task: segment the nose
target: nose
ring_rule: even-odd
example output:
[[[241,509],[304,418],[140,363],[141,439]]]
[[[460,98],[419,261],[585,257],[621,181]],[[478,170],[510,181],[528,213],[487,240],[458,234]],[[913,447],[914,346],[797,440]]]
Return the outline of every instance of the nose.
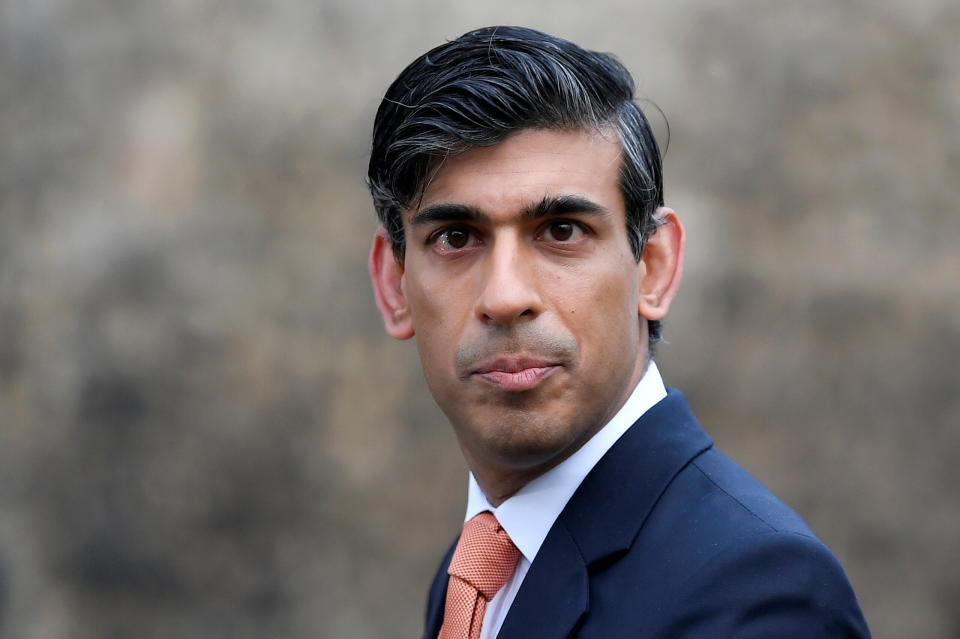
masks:
[[[532,256],[524,252],[520,242],[515,237],[500,237],[488,253],[484,271],[484,279],[481,292],[477,302],[477,315],[482,322],[493,326],[508,327],[518,322],[529,321],[538,316],[543,310],[535,264]]]

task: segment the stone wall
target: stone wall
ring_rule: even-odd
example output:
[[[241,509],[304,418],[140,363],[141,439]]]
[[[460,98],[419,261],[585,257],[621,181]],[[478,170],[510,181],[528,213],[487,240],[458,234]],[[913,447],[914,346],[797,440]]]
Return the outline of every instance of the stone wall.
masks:
[[[0,5],[0,580],[0,637],[14,639],[322,637],[376,638],[417,636],[429,577],[459,525],[465,496],[465,468],[449,428],[425,389],[412,344],[391,342],[382,332],[366,275],[366,254],[376,221],[363,182],[373,112],[388,83],[412,57],[473,27],[499,23],[527,24],[618,55],[669,121],[670,140],[665,163],[667,198],[689,228],[687,274],[658,360],[668,384],[682,388],[720,446],[793,504],[843,560],[877,638],[960,636],[959,501],[960,381],[960,214],[960,8],[955,2],[680,2],[514,3],[382,2],[141,2],[8,0]],[[665,139],[665,122],[651,106],[655,127]]]

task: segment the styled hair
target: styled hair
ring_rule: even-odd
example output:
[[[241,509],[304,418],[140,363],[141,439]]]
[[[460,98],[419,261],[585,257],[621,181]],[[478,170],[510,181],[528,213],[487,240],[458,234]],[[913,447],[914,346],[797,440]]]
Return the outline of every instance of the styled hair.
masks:
[[[587,129],[616,132],[623,151],[619,186],[625,202],[627,231],[633,255],[640,260],[646,239],[659,225],[654,213],[663,203],[661,155],[647,118],[634,99],[634,80],[621,63],[610,54],[589,51],[562,39],[529,28],[500,26],[477,29],[433,49],[411,62],[388,88],[375,117],[368,183],[379,220],[386,230],[396,259],[403,262],[406,247],[401,212],[412,207],[426,188],[437,165],[446,157],[472,148],[496,145],[514,132],[526,129],[570,130]],[[661,340],[661,322],[648,320],[650,346]]]

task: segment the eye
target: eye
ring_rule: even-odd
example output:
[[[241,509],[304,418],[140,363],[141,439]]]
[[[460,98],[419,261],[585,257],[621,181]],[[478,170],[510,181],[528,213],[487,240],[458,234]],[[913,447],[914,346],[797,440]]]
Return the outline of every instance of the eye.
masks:
[[[443,253],[455,252],[469,248],[478,242],[478,238],[469,228],[463,227],[450,227],[439,230],[429,237],[429,242],[433,244],[438,252]]]
[[[584,233],[583,228],[578,224],[572,221],[564,220],[558,220],[549,223],[544,229],[542,236],[546,239],[556,242],[565,243],[575,241],[581,237]]]

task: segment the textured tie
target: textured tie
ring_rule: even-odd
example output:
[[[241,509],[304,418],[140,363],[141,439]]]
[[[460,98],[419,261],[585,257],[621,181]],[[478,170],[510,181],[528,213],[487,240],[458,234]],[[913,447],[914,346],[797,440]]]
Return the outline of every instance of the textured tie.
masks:
[[[485,511],[475,516],[465,524],[448,569],[449,579],[442,626],[438,639],[478,639],[487,604],[511,577],[521,555],[492,513]]]

